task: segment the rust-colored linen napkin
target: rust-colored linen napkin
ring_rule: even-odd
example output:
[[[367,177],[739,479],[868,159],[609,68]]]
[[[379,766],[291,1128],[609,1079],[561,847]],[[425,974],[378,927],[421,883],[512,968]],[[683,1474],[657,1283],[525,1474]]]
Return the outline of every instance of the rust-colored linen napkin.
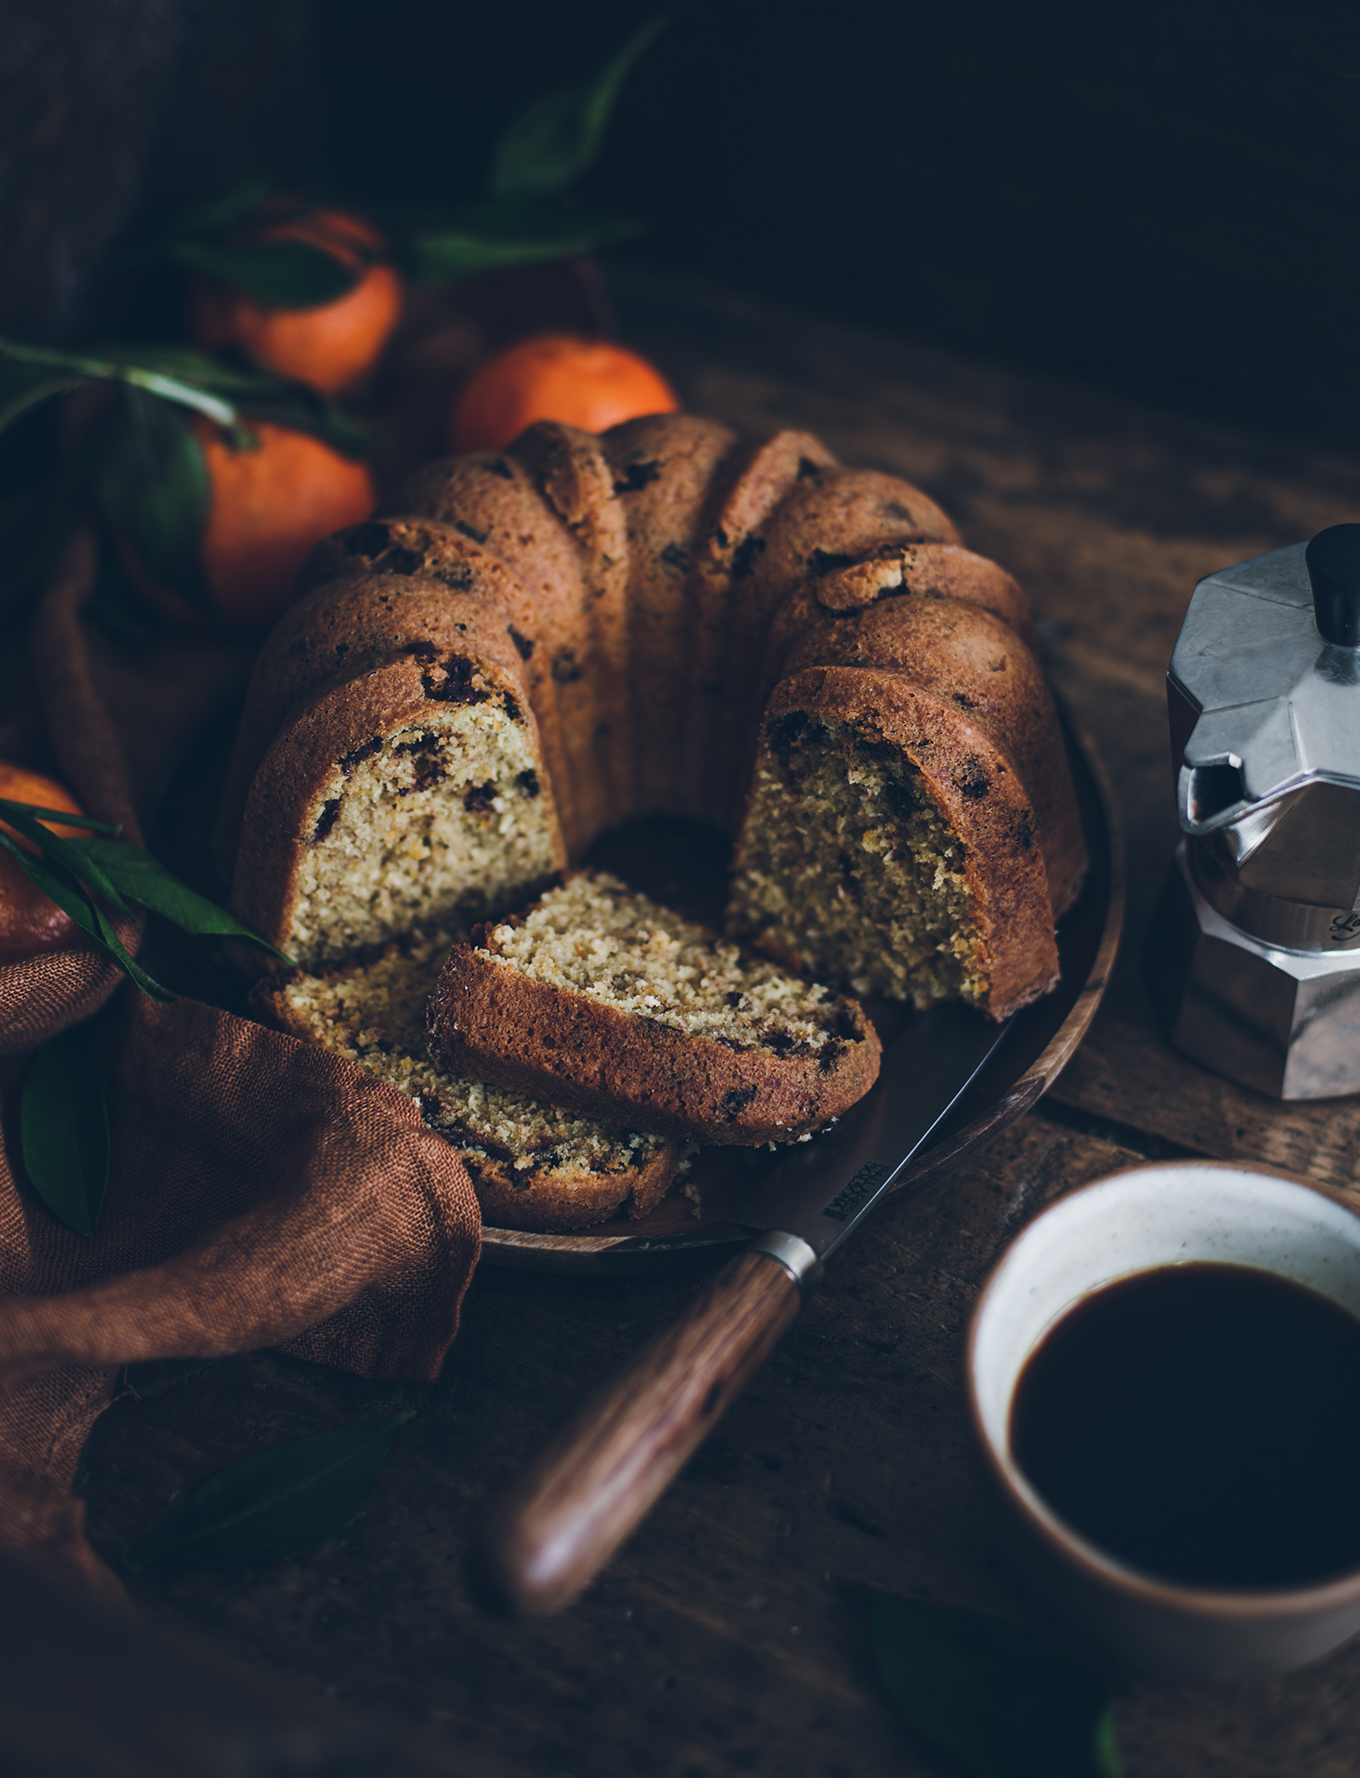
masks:
[[[0,969],[0,1055],[15,1058],[87,1018],[108,1070],[112,1166],[100,1227],[92,1239],[73,1234],[49,1214],[28,1185],[20,1159],[16,1115],[22,1062],[7,1063],[0,1195],[0,1541],[110,1594],[122,1591],[83,1538],[83,1506],[69,1492],[81,1447],[125,1363],[184,1356],[216,1356],[272,1345],[374,1377],[432,1379],[456,1331],[462,1297],[479,1255],[480,1218],[470,1179],[454,1151],[424,1126],[414,1103],[340,1057],[191,999],[152,1003],[92,951],[71,949]],[[122,737],[102,698],[82,611],[93,581],[93,549],[83,537],[67,552],[37,613],[32,638],[34,671],[49,738],[63,774],[90,815],[123,823],[125,838],[141,840]],[[141,935],[130,925],[122,934],[131,949]]]

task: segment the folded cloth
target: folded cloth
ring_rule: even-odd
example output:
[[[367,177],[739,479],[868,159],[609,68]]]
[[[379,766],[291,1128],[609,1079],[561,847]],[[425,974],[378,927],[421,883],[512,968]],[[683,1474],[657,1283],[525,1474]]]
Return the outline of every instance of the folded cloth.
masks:
[[[461,1301],[479,1253],[480,1218],[470,1178],[454,1151],[423,1125],[417,1105],[345,1059],[193,1000],[151,1002],[92,950],[77,948],[0,969],[0,1054],[15,1057],[86,1019],[107,1068],[112,1162],[103,1215],[94,1238],[73,1234],[48,1212],[24,1178],[16,1127],[20,1065],[7,1066],[0,1198],[0,1541],[105,1593],[122,1591],[84,1540],[82,1505],[69,1493],[81,1448],[123,1365],[154,1359],[217,1356],[278,1344],[304,1357],[380,1378],[433,1379],[456,1332]],[[79,537],[64,557],[36,615],[32,638],[35,674],[52,746],[64,776],[91,816],[123,823],[125,838],[141,839],[121,738],[98,692],[82,611],[95,578],[93,545]],[[134,949],[140,932],[129,924],[121,936]]]

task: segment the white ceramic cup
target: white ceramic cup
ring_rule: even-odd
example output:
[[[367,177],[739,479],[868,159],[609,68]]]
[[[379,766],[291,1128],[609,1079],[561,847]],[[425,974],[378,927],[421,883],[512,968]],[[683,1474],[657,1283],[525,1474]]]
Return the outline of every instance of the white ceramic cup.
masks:
[[[1172,1583],[1131,1568],[1084,1538],[1054,1511],[1020,1471],[1010,1447],[1010,1415],[1017,1385],[1029,1358],[1060,1318],[1094,1292],[1129,1275],[1178,1263],[1211,1262],[1257,1267],[1311,1288],[1360,1317],[1360,1218],[1333,1196],[1281,1175],[1228,1164],[1180,1162],[1130,1168],[1075,1191],[1040,1214],[1011,1246],[990,1276],[976,1305],[968,1342],[968,1387],[975,1430],[1001,1500],[1013,1556],[1025,1579],[1064,1615],[1089,1628],[1110,1651],[1144,1669],[1199,1680],[1241,1680],[1277,1674],[1322,1656],[1360,1629],[1360,1570],[1320,1585],[1269,1591],[1221,1590]]]

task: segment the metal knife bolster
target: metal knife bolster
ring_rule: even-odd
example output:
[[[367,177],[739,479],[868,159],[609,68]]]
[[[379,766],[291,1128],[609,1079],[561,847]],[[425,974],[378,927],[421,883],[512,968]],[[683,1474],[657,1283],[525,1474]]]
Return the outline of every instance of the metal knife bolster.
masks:
[[[792,1150],[738,1208],[733,1220],[760,1231],[749,1250],[766,1254],[783,1268],[806,1296],[820,1280],[824,1261],[899,1182],[903,1173],[962,1096],[1009,1030],[1010,1020],[997,1025],[966,1006],[946,1005],[923,1014],[886,1049],[876,1085],[833,1129]]]

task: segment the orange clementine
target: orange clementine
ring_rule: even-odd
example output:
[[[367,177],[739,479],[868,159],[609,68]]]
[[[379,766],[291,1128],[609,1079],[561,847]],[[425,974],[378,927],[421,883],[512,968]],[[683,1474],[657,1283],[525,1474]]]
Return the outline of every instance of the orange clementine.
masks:
[[[367,464],[344,456],[316,437],[264,422],[250,422],[259,444],[253,449],[236,450],[209,421],[196,426],[211,487],[210,507],[202,544],[202,566],[218,607],[234,626],[253,630],[273,621],[285,606],[300,567],[317,541],[331,532],[368,518],[376,505],[376,491]]]
[[[86,934],[35,886],[8,852],[0,850],[0,965],[11,964],[44,953],[81,943]],[[49,778],[8,761],[0,760],[0,797],[82,814],[80,806],[63,786]],[[36,853],[38,848],[1,820],[0,827],[27,852]],[[55,822],[42,823],[62,837],[72,837],[88,831]]]
[[[453,408],[448,443],[454,452],[503,449],[536,420],[556,420],[596,434],[631,418],[677,410],[681,403],[660,372],[640,355],[609,341],[575,336],[545,334],[517,342],[485,363],[464,386]]]
[[[376,492],[367,464],[346,457],[316,437],[265,421],[246,421],[257,442],[254,448],[236,449],[221,430],[200,415],[191,420],[203,457],[210,488],[209,507],[200,549],[203,573],[225,630],[247,634],[268,628],[285,608],[298,572],[314,544],[330,532],[367,519],[376,504]],[[123,559],[131,578],[152,603],[179,622],[202,629],[204,620],[180,594],[153,581],[125,546]]]
[[[198,342],[212,349],[235,346],[263,368],[310,386],[329,397],[338,396],[364,377],[377,362],[401,314],[404,287],[396,270],[379,258],[388,245],[372,227],[357,217],[334,211],[315,211],[261,228],[252,237],[257,242],[296,240],[318,248],[361,275],[351,289],[334,301],[307,309],[280,309],[231,284],[206,279],[196,282],[191,297],[191,330]]]

